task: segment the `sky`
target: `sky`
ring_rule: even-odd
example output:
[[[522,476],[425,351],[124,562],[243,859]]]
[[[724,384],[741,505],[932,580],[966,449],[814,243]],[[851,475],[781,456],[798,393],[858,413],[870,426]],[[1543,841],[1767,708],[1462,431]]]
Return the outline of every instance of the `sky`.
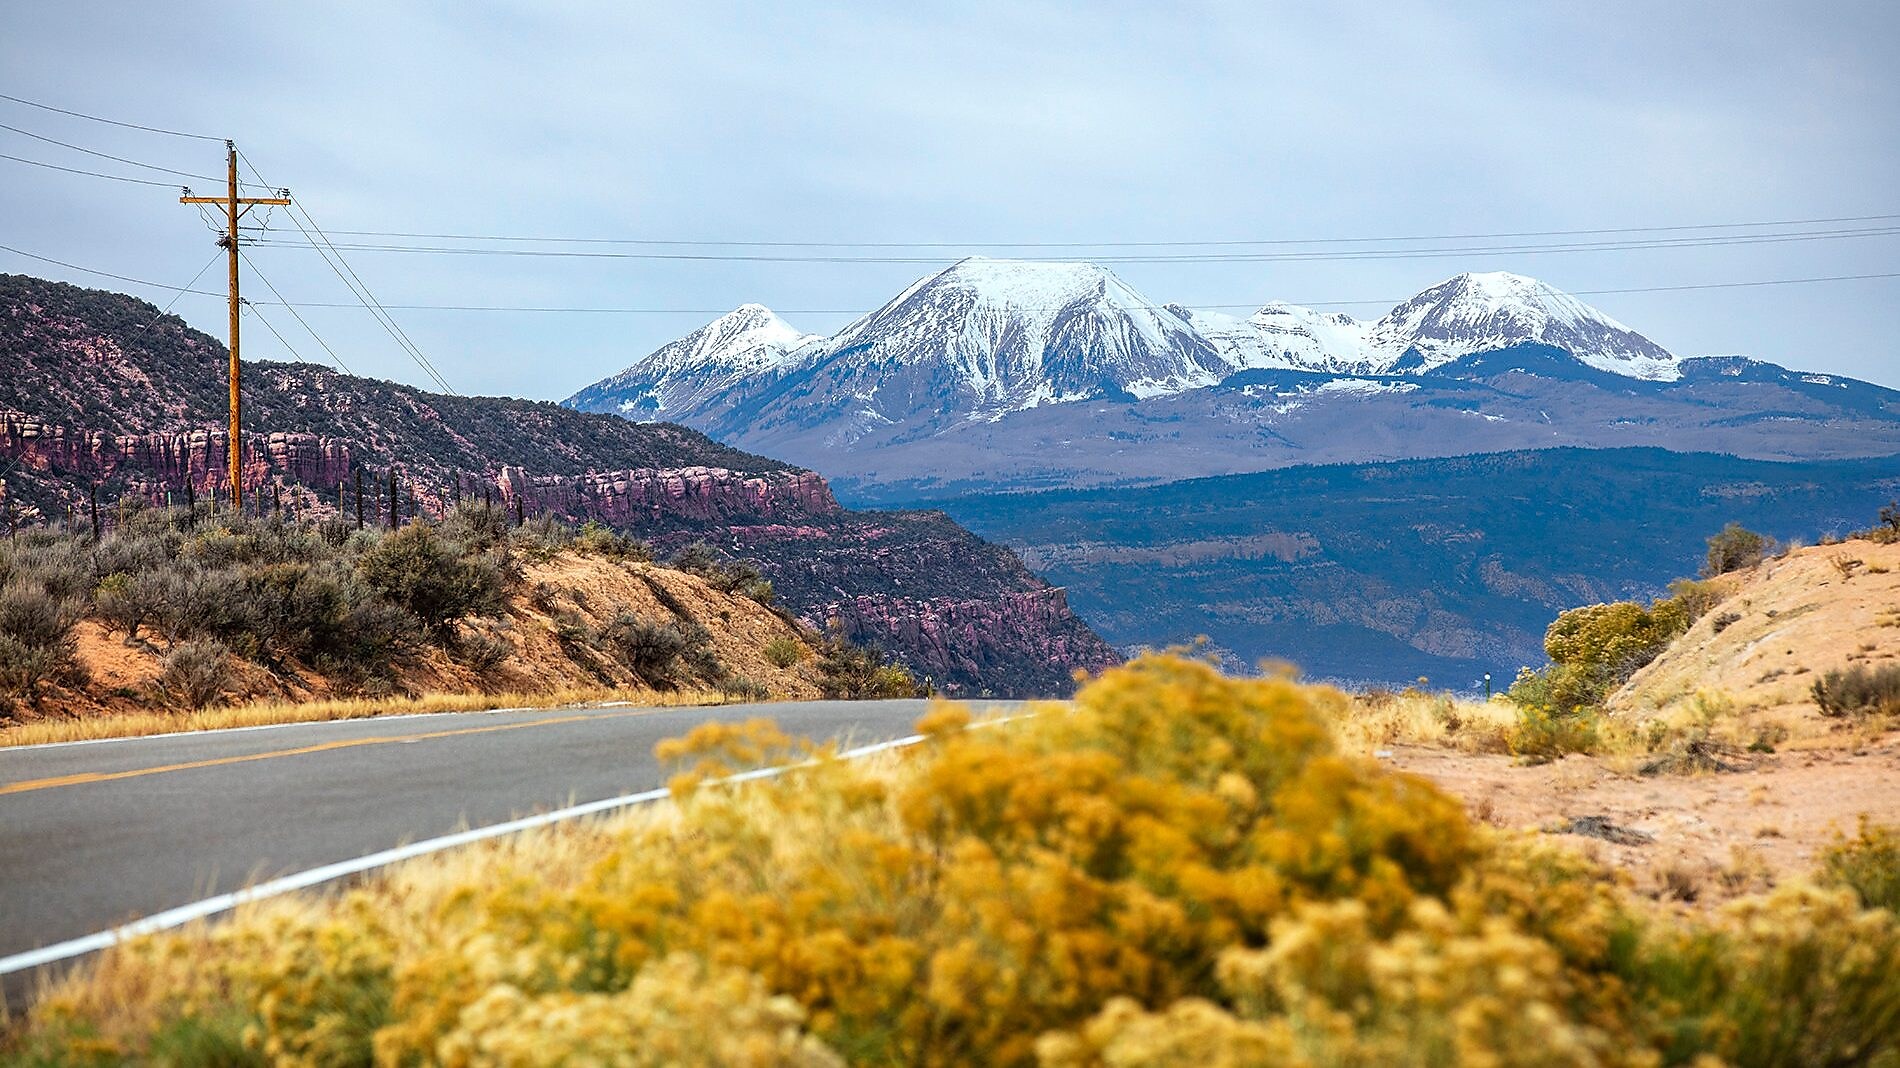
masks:
[[[453,244],[438,240],[342,237],[340,230],[794,245],[508,245],[694,259],[343,253],[382,304],[645,309],[641,314],[393,310],[398,325],[457,392],[560,399],[743,302],[763,302],[806,331],[829,333],[960,255],[1163,255],[1210,251],[1129,243],[1327,241],[1323,244],[1221,246],[1213,251],[1330,253],[1328,259],[1115,263],[1112,269],[1152,300],[1198,306],[1327,303],[1365,318],[1460,270],[1512,270],[1579,292],[1900,272],[1900,233],[1727,245],[1532,253],[1399,238],[1900,215],[1900,5],[1875,2],[1146,3],[1001,1],[921,5],[874,3],[9,3],[0,9],[0,93],[126,122],[228,138],[339,243]],[[1681,355],[1736,353],[1900,386],[1893,326],[1900,278],[1586,296],[1591,303]],[[182,287],[218,254],[208,224],[170,188],[109,181],[0,160],[0,244],[83,268]],[[213,177],[223,174],[220,144],[93,123],[0,99],[0,124],[127,159]],[[354,372],[427,385],[426,373],[362,307],[304,309],[313,332]],[[281,233],[245,252],[290,302],[350,302],[352,294],[279,211],[258,220]],[[71,167],[216,188],[0,131],[0,153]],[[282,307],[257,310],[288,344],[247,318],[246,358],[328,358]],[[173,293],[0,252],[0,268],[135,293],[164,306]],[[183,294],[173,310],[215,336],[225,335],[223,298]],[[1894,220],[1670,232],[1669,237],[1895,227]],[[1345,249],[1424,251],[1418,256],[1338,259]],[[1079,244],[1087,248],[1000,248],[994,242]],[[222,291],[221,264],[195,287]],[[247,268],[246,295],[270,296]],[[810,247],[857,242],[930,247]]]

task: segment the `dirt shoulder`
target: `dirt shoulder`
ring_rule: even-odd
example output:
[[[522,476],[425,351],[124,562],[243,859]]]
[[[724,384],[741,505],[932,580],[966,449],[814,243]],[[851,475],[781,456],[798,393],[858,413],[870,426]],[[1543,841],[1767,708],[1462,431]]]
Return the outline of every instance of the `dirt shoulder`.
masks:
[[[1860,817],[1900,825],[1900,731],[1890,731],[1856,746],[1749,755],[1746,771],[1644,776],[1617,758],[1573,756],[1543,765],[1522,765],[1509,756],[1463,753],[1434,747],[1394,746],[1385,763],[1427,778],[1464,801],[1475,817],[1496,827],[1544,831],[1629,875],[1638,892],[1704,906],[1809,874],[1818,853],[1839,833],[1852,834]],[[1624,840],[1561,831],[1568,827]],[[1619,835],[1624,830],[1648,839]]]

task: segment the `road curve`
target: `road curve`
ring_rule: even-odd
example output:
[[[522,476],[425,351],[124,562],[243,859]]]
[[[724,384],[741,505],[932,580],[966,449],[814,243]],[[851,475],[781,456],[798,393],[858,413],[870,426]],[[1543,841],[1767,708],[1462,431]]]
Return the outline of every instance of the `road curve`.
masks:
[[[867,744],[907,734],[925,701],[767,703],[703,708],[597,707],[367,719],[0,750],[0,958],[86,935],[272,878],[351,860],[409,843],[577,804],[640,792],[662,785],[665,773],[651,755],[654,744],[705,721],[772,717],[791,733]],[[5,982],[16,1008],[22,972]]]

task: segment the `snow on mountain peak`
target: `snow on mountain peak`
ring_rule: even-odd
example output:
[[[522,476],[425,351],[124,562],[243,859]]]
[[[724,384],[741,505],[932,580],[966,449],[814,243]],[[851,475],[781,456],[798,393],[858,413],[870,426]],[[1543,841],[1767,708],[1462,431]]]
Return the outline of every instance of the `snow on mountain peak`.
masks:
[[[1538,280],[1506,272],[1465,272],[1431,287],[1399,305],[1370,328],[1366,341],[1396,364],[1409,353],[1417,354],[1407,369],[1426,370],[1466,355],[1531,342],[1562,348],[1587,365],[1616,374],[1652,380],[1672,380],[1680,376],[1676,358],[1655,343],[1571,295]]]
[[[575,405],[589,410],[612,410],[631,418],[659,418],[674,412],[697,410],[740,382],[794,361],[800,352],[820,337],[800,332],[763,305],[749,302],[645,356],[630,367],[570,398]]]
[[[1229,370],[1212,346],[1176,313],[1153,303],[1107,269],[1093,263],[971,257],[916,282],[885,305],[843,329],[828,346],[845,362],[880,368],[911,367],[928,369],[925,376],[961,397],[952,407],[987,415],[1121,391],[1144,397],[1215,383]]]

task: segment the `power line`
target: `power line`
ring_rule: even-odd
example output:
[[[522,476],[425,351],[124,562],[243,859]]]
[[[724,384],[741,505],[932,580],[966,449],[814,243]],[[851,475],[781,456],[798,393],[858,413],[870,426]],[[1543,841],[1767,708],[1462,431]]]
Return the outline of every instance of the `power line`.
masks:
[[[0,243],[0,251],[5,251],[26,258],[66,268],[83,273],[118,280],[156,289],[195,295],[225,297],[225,293],[185,288],[81,266],[61,260],[29,252]]]
[[[288,216],[312,247],[317,249],[326,263],[350,291],[428,376],[450,394],[457,393],[454,389],[376,299],[354,269],[334,246],[301,203],[291,205]],[[246,157],[239,154],[245,165],[261,183],[266,181],[253,163]],[[323,246],[318,246],[318,238],[310,233],[313,228],[322,238]]]
[[[189,292],[194,292],[189,288],[196,284],[206,271],[221,258],[225,255],[222,251],[213,255],[186,284],[175,293],[172,298],[135,336],[143,335],[147,331],[162,318],[169,313],[179,298]]]
[[[1047,261],[1123,264],[1306,262],[1421,259],[1478,254],[1528,255],[1712,247],[1880,237],[1900,234],[1900,226],[1845,229],[1576,243],[1536,245],[1476,245],[1413,249],[1381,249],[1317,252],[1236,253],[1204,253],[1177,255],[1122,255],[1087,257],[1053,257]],[[796,255],[630,252],[482,248],[346,243],[336,248],[358,251],[435,255],[657,261],[940,265],[944,257]],[[296,241],[264,239],[257,244],[269,247],[304,247]]]
[[[62,166],[0,153],[0,158],[16,162],[58,171],[135,184],[172,189],[177,188],[176,183],[167,182],[117,175]]]
[[[1512,238],[1589,236],[1615,234],[1656,233],[1900,220],[1900,214],[1873,215],[1823,218],[1537,231],[1425,235],[1395,235],[1360,237],[1072,242],[980,241],[953,242],[793,241],[572,237],[533,235],[492,235],[354,230],[331,231],[339,236],[555,244],[592,244],[673,247],[797,248],[895,248],[918,249],[1007,248],[1125,248],[1283,246],[1460,240],[1494,240]]]
[[[218,182],[223,180],[215,177],[183,171],[86,148],[39,134],[6,124],[0,122],[0,130],[5,130],[40,141],[70,150],[120,163],[178,176],[206,181]]]
[[[277,297],[278,305],[286,308],[297,321],[324,350],[342,371],[351,374],[355,374],[341,359],[334,350],[308,323],[300,313],[295,305],[287,301],[280,292],[262,271],[258,269],[254,261],[240,250],[239,256],[251,267],[254,274]],[[254,308],[257,302],[246,302]],[[260,312],[259,319],[263,318]]]
[[[732,308],[660,308],[412,304],[381,305],[394,310],[549,314],[724,315]],[[1569,290],[1572,296],[1616,295],[1807,284],[1900,278],[1900,272],[1873,273],[1655,286]],[[222,298],[225,293],[180,287],[86,267],[0,244],[0,251],[81,272],[175,293]],[[1306,307],[1339,307],[1359,305],[1393,306],[1410,297],[1376,299],[1281,302]],[[250,303],[305,309],[338,309],[360,307],[362,302],[285,302],[278,293],[279,301]],[[778,308],[780,315],[860,315],[864,308]],[[1262,302],[1219,304],[1184,304],[1170,301],[1172,306],[1196,310],[1258,309]]]
[[[0,93],[1,99],[51,112],[90,120],[114,126],[179,137],[221,142],[226,139],[220,137],[172,130],[111,119],[58,107]]]
[[[246,309],[275,336],[289,353],[294,361],[300,363],[305,362],[295,349],[266,317],[250,301],[246,300],[243,303]]]

